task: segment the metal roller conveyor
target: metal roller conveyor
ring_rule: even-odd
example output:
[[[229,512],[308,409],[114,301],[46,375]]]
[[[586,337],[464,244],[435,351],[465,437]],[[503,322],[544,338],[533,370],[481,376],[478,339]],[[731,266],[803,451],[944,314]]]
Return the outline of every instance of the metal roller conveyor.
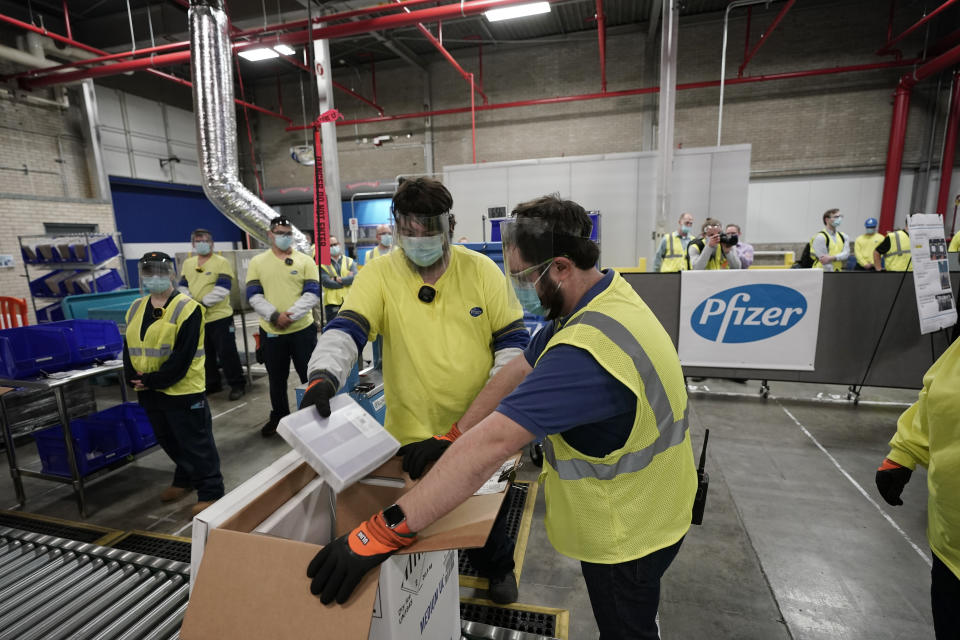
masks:
[[[98,640],[169,640],[178,636],[188,597],[189,564],[121,550],[0,526],[0,640],[53,640],[61,638],[94,638]]]

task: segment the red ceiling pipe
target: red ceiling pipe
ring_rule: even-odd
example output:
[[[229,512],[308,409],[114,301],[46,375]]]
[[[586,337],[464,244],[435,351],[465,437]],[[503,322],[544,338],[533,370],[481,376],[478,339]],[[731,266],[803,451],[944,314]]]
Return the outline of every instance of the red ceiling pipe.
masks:
[[[67,4],[67,0],[63,0],[62,3],[64,18],[66,34],[68,38],[72,39],[72,31],[70,21],[68,8]]]
[[[945,53],[915,69],[912,73],[903,76],[897,86],[890,135],[879,224],[881,232],[892,230],[895,226],[896,209],[910,98],[910,93],[915,84],[944,70],[960,62],[960,44]]]
[[[947,0],[937,8],[922,18],[912,26],[902,32],[897,36],[891,39],[888,36],[888,40],[884,46],[875,53],[879,55],[887,54],[892,52],[891,47],[902,40],[958,1],[959,0]]]
[[[853,72],[859,72],[913,65],[917,60],[893,61],[820,69],[798,71],[728,79],[725,84],[731,85],[803,78]],[[553,97],[476,106],[475,111],[496,110],[539,105],[554,104],[609,98],[617,98],[655,93],[659,92],[659,87],[650,87],[610,92]],[[378,118],[369,118],[337,121],[337,126],[380,123],[399,120],[468,113],[471,107],[459,107],[449,109],[390,115]],[[716,87],[720,84],[719,80],[679,84],[676,90],[689,90]],[[308,125],[287,127],[286,131],[294,131],[312,128]]]
[[[949,49],[960,42],[960,27],[942,38],[928,48],[927,52],[927,56],[932,58],[937,56]]]
[[[384,114],[384,109],[374,101],[372,101],[341,84],[335,81],[332,81],[333,86],[338,89],[374,108],[381,116]],[[315,74],[312,69],[295,58],[284,54],[277,54],[282,58],[294,66],[315,76]]]
[[[766,42],[785,16],[794,5],[797,0],[789,0],[782,8],[766,31],[761,35],[759,40],[749,52],[745,56],[743,61],[738,70],[738,77],[742,77],[744,71],[746,67],[759,50]]]
[[[404,0],[395,4],[383,4],[365,8],[320,16],[313,18],[313,24],[326,23],[379,13],[398,10],[402,8],[430,3],[436,3],[438,0]],[[236,35],[241,36],[255,35],[277,31],[286,31],[296,29],[305,29],[309,21],[304,19],[285,23],[280,23],[238,31]]]
[[[605,93],[607,89],[606,70],[605,16],[603,10],[603,4],[602,0],[596,0],[596,17],[598,33],[598,42],[600,63],[601,81],[601,92]]]
[[[274,112],[249,102],[235,98],[234,102],[239,105],[264,114],[273,117],[284,120],[289,123],[292,123],[292,119],[280,113]],[[193,83],[185,79],[156,70],[151,70],[152,73],[158,77],[168,80],[189,88],[193,87]]]
[[[188,42],[161,45],[118,53],[104,55],[62,64],[55,66],[36,69],[31,69],[4,77],[5,78],[34,77],[54,74],[66,69],[79,68],[110,61],[172,51],[190,47]]]
[[[956,150],[958,131],[960,127],[960,70],[954,72],[951,97],[951,104],[945,138],[944,148],[941,165],[941,174],[936,212],[946,217],[946,212],[950,192],[952,175]]]

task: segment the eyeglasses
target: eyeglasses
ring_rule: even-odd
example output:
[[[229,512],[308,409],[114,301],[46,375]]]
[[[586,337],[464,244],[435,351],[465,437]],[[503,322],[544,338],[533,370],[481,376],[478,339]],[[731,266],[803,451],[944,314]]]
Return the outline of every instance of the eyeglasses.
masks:
[[[530,284],[529,278],[530,274],[535,273],[537,269],[547,266],[532,283],[534,286],[541,279],[554,260],[552,257],[551,259],[515,273],[510,273],[510,278],[521,285],[526,284]]]

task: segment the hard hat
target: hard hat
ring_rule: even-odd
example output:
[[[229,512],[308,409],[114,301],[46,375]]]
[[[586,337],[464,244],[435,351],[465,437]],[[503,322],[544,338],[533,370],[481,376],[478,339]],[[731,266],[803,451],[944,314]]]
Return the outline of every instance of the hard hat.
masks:
[[[878,222],[876,218],[871,218],[866,219],[864,227],[869,228],[875,228],[878,226]]]

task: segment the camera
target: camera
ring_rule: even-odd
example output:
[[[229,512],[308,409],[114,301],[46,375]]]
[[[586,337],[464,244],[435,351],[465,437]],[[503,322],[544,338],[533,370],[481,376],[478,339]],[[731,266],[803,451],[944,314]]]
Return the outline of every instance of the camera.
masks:
[[[732,247],[738,244],[739,239],[737,234],[720,233],[720,243],[728,247]]]

